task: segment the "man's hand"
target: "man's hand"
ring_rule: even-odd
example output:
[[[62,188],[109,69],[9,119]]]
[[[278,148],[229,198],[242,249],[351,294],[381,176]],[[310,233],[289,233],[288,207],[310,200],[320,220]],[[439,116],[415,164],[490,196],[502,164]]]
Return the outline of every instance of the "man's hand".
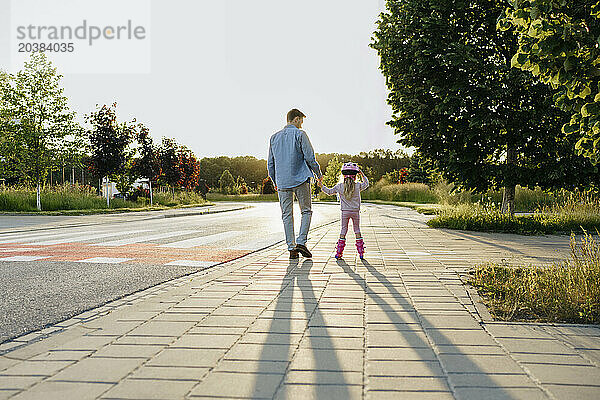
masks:
[[[318,179],[320,180],[317,180],[317,185],[322,188],[323,186],[322,179]]]

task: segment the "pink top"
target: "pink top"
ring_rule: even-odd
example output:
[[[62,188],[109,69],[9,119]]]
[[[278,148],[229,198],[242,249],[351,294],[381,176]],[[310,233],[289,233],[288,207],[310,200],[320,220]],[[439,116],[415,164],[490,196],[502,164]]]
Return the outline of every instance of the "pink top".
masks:
[[[323,185],[322,188],[323,192],[329,195],[337,193],[341,204],[341,211],[356,211],[360,210],[361,198],[360,192],[364,190],[369,186],[369,182],[366,176],[363,175],[363,181],[355,184],[355,189],[353,195],[348,199],[344,194],[344,184],[343,182],[336,184],[333,188],[329,188]]]

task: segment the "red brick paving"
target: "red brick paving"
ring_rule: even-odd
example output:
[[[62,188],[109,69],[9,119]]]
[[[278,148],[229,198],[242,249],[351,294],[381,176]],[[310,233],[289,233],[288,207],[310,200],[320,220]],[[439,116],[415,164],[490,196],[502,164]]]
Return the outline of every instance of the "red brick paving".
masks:
[[[249,254],[250,250],[232,250],[206,246],[200,246],[189,249],[164,248],[157,244],[136,244],[112,247],[96,246],[88,244],[74,243],[61,244],[45,246],[14,244],[1,244],[0,249],[16,249],[15,251],[1,252],[0,258],[23,255],[32,256],[48,256],[44,261],[77,261],[94,257],[131,258],[130,263],[156,264],[163,264],[177,260],[188,260],[201,261],[224,262]],[[18,249],[35,249],[33,250],[19,251]]]

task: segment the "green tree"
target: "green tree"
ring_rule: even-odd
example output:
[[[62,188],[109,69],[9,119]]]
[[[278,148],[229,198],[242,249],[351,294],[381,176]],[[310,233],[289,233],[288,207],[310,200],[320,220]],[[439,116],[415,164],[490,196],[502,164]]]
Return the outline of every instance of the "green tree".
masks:
[[[328,187],[332,187],[338,182],[342,167],[343,163],[335,156],[328,164],[323,178],[323,184]]]
[[[531,73],[543,82],[555,89],[554,99],[557,105],[570,114],[570,120],[563,125],[563,133],[577,135],[576,147],[579,153],[591,159],[594,164],[600,163],[600,68],[598,64],[600,55],[600,2],[593,0],[568,1],[564,0],[509,0],[511,7],[505,8],[498,22],[498,29],[514,31],[518,39],[518,49],[512,52],[512,65]]]
[[[235,189],[236,194],[247,194],[248,190],[247,185],[245,180],[242,176],[238,176],[236,180]]]
[[[6,102],[7,97],[5,94],[10,89],[9,76],[5,71],[0,70],[0,178],[6,180],[14,177],[16,174],[9,161],[13,158],[11,155],[12,149],[14,130],[13,124],[11,123],[9,106]]]
[[[96,177],[105,179],[106,184],[108,189],[111,177],[120,181],[128,179],[124,177],[128,172],[130,156],[128,149],[134,135],[135,127],[131,124],[118,122],[116,114],[116,102],[111,106],[104,105],[98,108],[93,112],[86,116],[86,121],[92,126],[88,131],[88,136],[90,144],[91,152],[89,159],[90,167]],[[107,189],[106,196],[107,200],[107,206],[110,206],[110,197]]]
[[[131,156],[127,156],[125,161],[120,170],[112,176],[115,182],[116,187],[120,194],[127,198],[131,194],[133,185],[138,178],[139,177],[136,173],[134,166],[134,160]]]
[[[15,74],[1,73],[0,84],[2,88],[1,115],[4,134],[8,132],[2,143],[4,161],[21,180],[36,186],[37,194],[37,208],[41,211],[41,185],[45,180],[54,156],[61,150],[65,137],[79,133],[74,122],[74,112],[70,111],[67,104],[68,100],[63,94],[63,89],[60,85],[61,76],[43,53],[32,53],[30,59],[24,63],[24,68]]]
[[[150,199],[150,205],[153,206],[153,182],[156,182],[160,174],[160,163],[159,152],[154,144],[148,128],[140,122],[136,127],[135,134],[136,140],[139,146],[137,150],[138,154],[133,163],[133,168],[136,172],[136,176],[148,179]]]
[[[161,145],[158,150],[161,170],[161,178],[172,190],[172,196],[173,200],[175,197],[174,189],[180,179],[180,173],[178,168],[179,164],[178,146],[174,139],[163,137]]]
[[[431,181],[431,177],[430,164],[422,155],[417,152],[415,152],[411,158],[410,166],[408,169],[407,182],[413,182],[429,184]]]
[[[229,170],[225,170],[222,174],[219,180],[219,185],[221,193],[226,194],[232,194],[234,190],[235,184],[235,180],[233,176],[230,172]]]
[[[515,185],[546,187],[553,184],[539,170],[551,170],[561,164],[575,159],[575,152],[556,154],[563,149],[560,128],[566,116],[554,106],[549,88],[534,80],[530,74],[511,67],[511,58],[517,48],[516,38],[510,33],[496,30],[497,18],[504,9],[503,3],[486,0],[431,0],[424,2],[419,0],[387,1],[387,12],[381,14],[372,46],[377,50],[381,59],[381,68],[390,91],[388,102],[392,106],[393,118],[389,123],[400,137],[399,142],[408,147],[414,147],[448,178],[464,187],[481,191],[493,187],[504,187],[503,211],[513,213]],[[562,180],[572,179],[563,175]]]

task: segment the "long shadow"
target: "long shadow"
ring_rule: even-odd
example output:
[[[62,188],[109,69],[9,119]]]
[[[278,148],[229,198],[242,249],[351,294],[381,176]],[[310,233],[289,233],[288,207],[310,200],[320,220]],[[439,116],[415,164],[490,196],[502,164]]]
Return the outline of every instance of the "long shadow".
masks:
[[[275,311],[274,317],[271,321],[271,326],[261,352],[259,366],[255,380],[252,398],[264,398],[264,394],[260,389],[260,383],[261,373],[273,373],[264,364],[273,361],[271,353],[268,349],[269,343],[277,343],[287,346],[280,349],[281,354],[290,355],[292,348],[291,336],[292,332],[292,313],[294,309],[294,287],[298,286],[302,294],[302,301],[307,320],[305,329],[306,333],[312,319],[324,320],[319,309],[312,282],[308,276],[313,265],[313,260],[304,260],[298,269],[298,260],[290,260],[278,294],[274,309]],[[315,381],[310,383],[323,384],[328,383],[316,369],[323,370],[320,366],[329,366],[331,371],[343,371],[326,327],[322,327],[325,331],[324,336],[320,337],[322,341],[322,348],[332,349],[329,351],[319,351],[315,347],[314,339],[309,335],[311,346],[305,348],[313,350],[314,366]],[[347,389],[345,380],[343,378],[339,381],[341,398],[349,398],[349,393]],[[279,386],[280,391],[282,387],[292,360],[288,357],[288,364]],[[287,290],[291,290],[291,296],[288,300],[280,295]],[[281,334],[287,335],[287,340],[281,340]],[[273,327],[277,320],[277,328]]]
[[[341,258],[337,263],[354,281],[363,286],[368,296],[372,298],[379,306],[379,308],[387,314],[389,319],[395,324],[401,324],[404,319],[400,313],[394,310],[392,305],[372,290],[367,281],[357,273]],[[452,350],[452,355],[461,355],[466,356],[461,362],[462,367],[475,374],[481,374],[486,377],[482,386],[497,388],[498,393],[494,393],[494,399],[497,395],[502,398],[512,398],[510,394],[487,377],[487,374],[468,358],[469,356],[461,352],[456,346],[452,344],[451,340],[437,329],[438,336],[445,339],[444,348]],[[365,259],[360,260],[370,274],[377,279],[387,290],[394,298],[398,298],[405,299],[409,305],[411,301],[404,295],[397,291],[393,283],[391,282]],[[427,341],[423,340],[420,336],[411,330],[396,330],[401,333],[412,347],[419,347],[432,349],[432,345]],[[401,307],[403,312],[412,313],[420,320],[419,326],[425,331],[424,322],[429,322],[426,317],[421,314],[411,306],[407,306],[399,302],[395,302]],[[450,378],[446,376],[449,384],[452,390],[452,384]],[[436,353],[436,357],[441,366],[444,366]]]
[[[265,398],[265,394],[261,389],[260,380],[263,374],[272,374],[274,370],[269,367],[270,364],[277,363],[273,358],[270,351],[268,351],[270,345],[273,344],[283,345],[280,349],[280,354],[289,354],[291,345],[291,313],[293,309],[293,277],[292,273],[298,265],[298,259],[290,260],[284,276],[281,283],[274,309],[274,316],[271,320],[271,325],[267,337],[263,343],[256,373],[254,385],[252,392],[252,399]],[[290,302],[282,301],[281,294],[290,287],[292,288]],[[277,329],[273,328],[276,321],[277,323]]]
[[[406,217],[397,217],[385,214],[383,214],[382,217],[387,217],[393,219],[401,220],[405,221],[409,221],[417,224],[427,226],[426,221],[420,220],[415,219]]]
[[[340,372],[340,381],[335,383],[340,386],[340,390],[337,394],[343,398],[349,398],[350,396],[346,386],[347,383],[343,377],[343,369],[341,365],[334,346],[318,303],[318,299],[315,297],[312,283],[308,275],[313,265],[313,261],[309,259],[304,261],[301,266],[302,274],[297,277],[297,282],[303,296],[303,302],[305,306],[305,311],[308,316],[310,311],[307,305],[315,302],[316,305],[309,319],[309,323],[308,332],[311,321],[324,321],[319,327],[324,331],[323,335],[319,336],[321,343],[318,347],[313,335],[307,335],[310,342],[310,348],[313,352],[314,362],[314,366],[319,371],[315,371],[317,384],[327,384],[331,381],[324,379],[324,375],[318,372],[325,371],[329,371]]]
[[[452,235],[461,237],[465,239],[472,240],[479,243],[484,244],[514,253],[525,255],[522,251],[517,250],[512,247],[507,246],[492,242],[479,237],[474,237],[475,235],[471,236],[460,232],[454,231],[449,232],[447,229],[446,232]]]

